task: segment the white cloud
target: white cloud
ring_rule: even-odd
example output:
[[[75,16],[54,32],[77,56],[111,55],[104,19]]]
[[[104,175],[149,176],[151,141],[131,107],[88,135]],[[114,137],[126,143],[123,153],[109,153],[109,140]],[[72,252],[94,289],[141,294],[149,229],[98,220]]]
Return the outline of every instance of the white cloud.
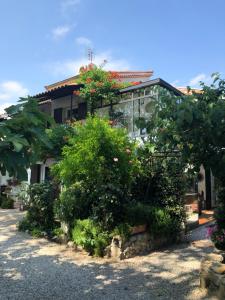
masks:
[[[177,86],[180,81],[179,80],[175,80],[169,84],[173,85],[171,86]]]
[[[197,87],[199,86],[199,82],[202,81],[205,83],[210,83],[212,79],[211,77],[203,73],[197,75],[189,81],[188,85],[192,87]]]
[[[63,25],[65,26],[59,26],[53,29],[52,32],[52,37],[56,40],[60,39],[64,37],[71,31],[72,27],[67,25]]]
[[[20,82],[14,81],[5,81],[0,83],[0,113],[3,113],[5,108],[10,106],[10,105],[14,104],[18,101],[19,97],[23,97],[28,95],[29,92],[28,89],[23,86]]]
[[[89,39],[85,37],[78,37],[76,40],[76,42],[78,45],[90,47],[92,46],[92,41]]]
[[[88,58],[80,57],[82,58],[68,60],[64,61],[60,61],[53,63],[48,66],[48,69],[56,76],[71,76],[77,74],[78,74],[80,67],[88,64],[90,62],[86,59]],[[94,56],[94,59],[93,63],[97,65],[97,66],[102,64],[107,59],[107,63],[104,68],[105,70],[118,71],[122,71],[129,70],[131,66],[130,65],[127,60],[123,59],[117,59],[113,57],[110,51],[106,51],[98,54]]]
[[[81,1],[79,0],[63,0],[61,3],[61,10],[64,15],[72,10],[72,11],[76,10],[78,5],[79,5]]]

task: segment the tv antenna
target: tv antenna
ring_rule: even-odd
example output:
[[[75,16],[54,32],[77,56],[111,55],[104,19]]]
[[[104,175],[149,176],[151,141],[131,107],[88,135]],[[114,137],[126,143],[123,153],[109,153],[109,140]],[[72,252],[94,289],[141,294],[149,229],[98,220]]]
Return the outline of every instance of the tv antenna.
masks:
[[[92,49],[90,47],[88,50],[88,59],[90,62],[91,65],[93,63],[93,59],[94,53]]]

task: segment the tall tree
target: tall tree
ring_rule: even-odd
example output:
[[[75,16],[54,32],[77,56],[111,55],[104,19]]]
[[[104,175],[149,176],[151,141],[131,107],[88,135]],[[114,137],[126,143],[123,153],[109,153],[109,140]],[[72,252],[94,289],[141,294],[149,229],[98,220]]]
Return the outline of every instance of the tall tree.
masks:
[[[17,105],[13,105],[6,109],[8,117],[0,123],[0,172],[4,175],[7,171],[10,176],[14,176],[21,180],[25,180],[27,177],[27,168],[37,160],[35,149],[39,147],[40,143],[44,143],[47,147],[51,147],[45,131],[47,122],[52,123],[52,119],[48,116],[40,111],[37,100],[33,98],[29,97],[27,98],[21,98]]]
[[[189,95],[178,98],[172,95],[163,97],[157,104],[154,117],[150,122],[150,127],[155,126],[154,137],[151,136],[152,140],[157,140],[157,145],[160,149],[173,151],[175,150],[181,152],[183,159],[189,166],[193,166],[193,170],[198,171],[201,164],[206,168],[210,168],[215,176],[225,182],[225,93],[225,81],[220,78],[217,74],[213,74],[213,83],[209,86],[201,82],[201,92],[190,91]]]

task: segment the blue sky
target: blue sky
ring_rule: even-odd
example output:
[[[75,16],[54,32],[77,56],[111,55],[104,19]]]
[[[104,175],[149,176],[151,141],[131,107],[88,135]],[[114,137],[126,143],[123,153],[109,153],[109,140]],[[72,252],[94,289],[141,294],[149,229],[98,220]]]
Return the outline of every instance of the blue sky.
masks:
[[[178,86],[197,85],[198,80],[209,81],[210,74],[217,71],[223,75],[225,71],[225,20],[224,16],[225,6],[225,0],[160,0],[68,0],[0,0],[0,34],[1,38],[0,51],[0,109],[16,101],[18,97],[43,91],[45,85],[67,77],[76,74],[79,66],[87,62],[87,50],[90,46],[94,49],[95,57],[94,62],[98,64],[107,58],[108,62],[106,68],[116,70],[154,70],[154,78],[159,77]]]

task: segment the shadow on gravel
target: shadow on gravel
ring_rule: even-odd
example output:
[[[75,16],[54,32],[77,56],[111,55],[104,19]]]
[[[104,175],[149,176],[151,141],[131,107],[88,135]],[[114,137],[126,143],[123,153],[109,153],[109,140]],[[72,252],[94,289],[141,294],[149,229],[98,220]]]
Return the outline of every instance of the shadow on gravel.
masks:
[[[37,252],[42,248],[42,241],[37,245],[30,245],[26,243],[29,238],[26,234],[14,233],[13,237],[9,235],[7,239],[0,243],[0,299],[21,299],[25,300],[30,299],[105,299],[167,299],[188,300],[192,290],[198,286],[196,279],[198,276],[198,268],[192,268],[182,267],[186,261],[191,265],[197,259],[201,259],[204,253],[212,251],[209,248],[205,249],[201,248],[189,247],[184,244],[146,256],[142,258],[138,257],[138,263],[134,263],[130,260],[117,263],[107,262],[102,263],[96,262],[88,262],[82,265],[70,258],[63,259],[57,255],[41,255]],[[179,266],[179,271],[174,271]],[[207,298],[194,298],[197,299],[209,299]]]

